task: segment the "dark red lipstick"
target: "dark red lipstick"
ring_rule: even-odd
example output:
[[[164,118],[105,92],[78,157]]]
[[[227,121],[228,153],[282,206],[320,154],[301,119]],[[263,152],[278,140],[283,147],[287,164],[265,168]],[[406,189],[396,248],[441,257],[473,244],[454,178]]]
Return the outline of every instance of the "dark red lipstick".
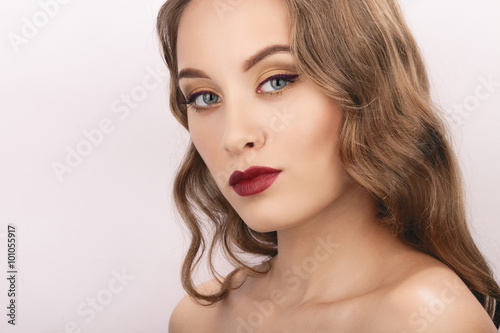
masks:
[[[279,170],[267,167],[253,166],[245,170],[244,172],[238,171],[233,172],[229,179],[229,184],[239,196],[250,196],[262,192],[272,185],[272,184],[277,178],[282,170]]]

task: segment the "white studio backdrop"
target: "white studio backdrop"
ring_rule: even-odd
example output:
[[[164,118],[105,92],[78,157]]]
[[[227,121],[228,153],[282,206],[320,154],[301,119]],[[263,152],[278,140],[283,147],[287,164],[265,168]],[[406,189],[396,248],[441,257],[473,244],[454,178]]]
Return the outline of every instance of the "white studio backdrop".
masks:
[[[183,294],[179,276],[181,262],[188,245],[170,196],[174,173],[190,138],[171,115],[167,103],[168,75],[161,59],[155,31],[155,18],[163,0],[108,0],[104,1],[34,0],[14,1],[0,0],[0,310],[0,332],[45,333],[89,332],[166,333],[171,312]],[[402,0],[404,12],[424,54],[432,80],[434,96],[442,107],[452,130],[466,181],[469,214],[474,237],[500,277],[500,227],[497,210],[500,202],[500,132],[500,41],[500,1]],[[8,324],[9,302],[8,225],[16,226],[16,326]],[[233,6],[235,1],[221,0],[224,5]]]

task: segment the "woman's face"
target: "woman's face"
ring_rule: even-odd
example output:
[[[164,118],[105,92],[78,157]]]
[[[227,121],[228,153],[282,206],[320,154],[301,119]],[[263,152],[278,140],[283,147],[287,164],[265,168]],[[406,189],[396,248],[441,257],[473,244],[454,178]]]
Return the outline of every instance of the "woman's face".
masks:
[[[222,193],[249,227],[260,232],[281,230],[315,218],[326,217],[329,212],[334,212],[342,197],[353,183],[342,166],[339,156],[339,136],[343,113],[339,105],[305,77],[299,76],[292,56],[287,50],[290,45],[287,11],[280,0],[258,0],[226,1],[199,0],[190,4],[181,18],[178,36],[179,83],[184,96],[192,102],[188,107],[188,122],[191,138]],[[266,167],[282,171],[246,180],[235,186],[230,186],[230,176],[237,170],[244,171],[253,166]]]

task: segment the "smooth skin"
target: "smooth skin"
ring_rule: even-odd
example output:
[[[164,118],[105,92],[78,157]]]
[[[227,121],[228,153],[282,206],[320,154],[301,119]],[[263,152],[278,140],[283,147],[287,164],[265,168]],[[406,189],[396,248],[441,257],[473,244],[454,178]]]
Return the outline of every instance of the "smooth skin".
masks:
[[[217,6],[220,1],[198,0],[191,3],[181,18],[178,37],[179,83],[184,96],[189,97],[188,121],[191,138],[224,195],[249,227],[260,232],[278,230],[279,254],[270,262],[271,270],[262,277],[237,277],[244,282],[241,288],[231,291],[226,299],[210,307],[198,305],[186,295],[171,314],[169,333],[202,332],[232,333],[237,332],[414,332],[493,333],[497,332],[485,310],[454,272],[433,258],[409,247],[393,236],[389,230],[376,220],[373,200],[345,171],[339,157],[339,140],[343,114],[342,109],[307,78],[298,76],[292,55],[285,49],[290,46],[288,13],[280,0],[244,0],[235,2],[224,10]],[[251,166],[265,166],[283,170],[273,184],[266,191],[242,198],[228,184],[229,177],[234,170],[242,171]],[[218,286],[212,280],[197,287],[202,291],[209,292]]]

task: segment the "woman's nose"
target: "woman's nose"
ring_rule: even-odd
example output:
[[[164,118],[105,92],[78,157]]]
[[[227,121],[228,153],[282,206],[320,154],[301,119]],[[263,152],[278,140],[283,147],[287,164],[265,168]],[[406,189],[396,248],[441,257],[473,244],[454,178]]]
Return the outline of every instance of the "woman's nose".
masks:
[[[222,139],[222,145],[225,150],[234,154],[241,154],[248,150],[258,150],[264,145],[265,139],[265,132],[258,115],[258,111],[252,109],[256,107],[254,103],[247,101],[244,103],[226,103],[223,111],[224,113],[224,133]]]

